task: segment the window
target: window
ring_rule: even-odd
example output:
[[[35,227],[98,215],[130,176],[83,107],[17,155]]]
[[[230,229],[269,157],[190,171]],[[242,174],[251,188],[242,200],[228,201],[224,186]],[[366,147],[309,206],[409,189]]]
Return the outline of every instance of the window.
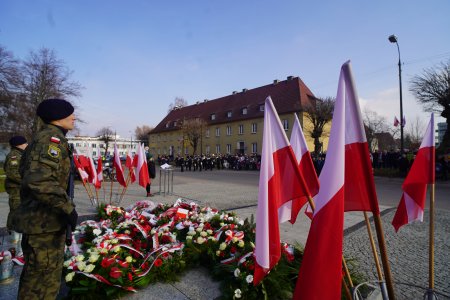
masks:
[[[167,122],[166,124],[166,128],[169,128],[170,122]]]
[[[208,137],[210,136],[210,129],[208,129],[210,128],[206,129],[205,136]]]
[[[177,121],[174,121],[173,124],[174,127],[178,126],[177,125]]]
[[[250,132],[255,133],[257,132],[257,123],[252,123],[252,131]]]
[[[289,130],[289,123],[287,119],[284,119],[283,122],[283,127],[285,131]]]
[[[230,118],[232,117],[232,111],[228,111],[227,113],[227,117]]]
[[[264,104],[263,104],[259,106],[259,110],[262,111],[264,111]]]
[[[257,149],[257,143],[252,143],[252,153],[257,153],[258,152]]]
[[[247,114],[247,108],[245,107],[243,108],[242,109],[242,114],[245,115]]]
[[[97,146],[94,142],[94,144],[92,144],[92,148],[97,148]]]
[[[243,125],[239,125],[239,134],[243,134],[244,132],[244,126]]]
[[[210,147],[208,144],[206,147],[206,154],[210,154]]]
[[[232,132],[231,126],[227,126],[227,136],[229,136],[233,133]]]
[[[227,144],[226,148],[227,146],[227,154],[231,154],[231,144]]]
[[[215,120],[216,119],[216,115],[215,114],[211,114],[211,120]]]
[[[220,127],[217,127],[216,130],[216,135],[215,133],[216,137],[218,137],[220,136]]]
[[[219,154],[220,152],[220,144],[216,144],[216,153]]]

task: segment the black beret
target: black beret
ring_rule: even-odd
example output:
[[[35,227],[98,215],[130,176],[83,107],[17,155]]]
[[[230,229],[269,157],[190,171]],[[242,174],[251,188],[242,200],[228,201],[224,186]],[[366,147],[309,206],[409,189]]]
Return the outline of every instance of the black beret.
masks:
[[[22,136],[13,136],[9,141],[10,146],[18,146],[24,144],[28,143],[27,142],[26,138]]]
[[[60,120],[65,118],[69,116],[74,112],[74,108],[71,103],[65,100],[61,99],[48,99],[43,101],[38,105],[36,113],[45,123],[50,123],[51,121]]]

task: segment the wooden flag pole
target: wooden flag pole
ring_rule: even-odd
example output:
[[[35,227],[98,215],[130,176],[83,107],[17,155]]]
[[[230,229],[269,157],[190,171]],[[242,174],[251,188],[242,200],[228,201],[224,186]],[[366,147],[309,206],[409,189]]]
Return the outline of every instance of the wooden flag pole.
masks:
[[[379,248],[386,282],[388,294],[390,300],[395,300],[395,296],[392,276],[388,259],[382,224],[380,214],[373,214],[374,222],[376,230]]]
[[[370,222],[368,217],[367,212],[364,211],[364,216],[367,229],[374,259],[378,276],[380,287],[380,289],[382,293],[383,300],[387,300],[388,298],[386,287],[383,276],[377,251],[372,232]]]
[[[92,191],[89,182],[87,185],[88,187],[90,200],[92,205],[94,205],[93,199],[94,197],[94,195]]]
[[[430,199],[430,214],[429,237],[429,285],[427,293],[427,299],[435,299],[433,289],[434,291],[434,214],[435,194],[435,183],[431,184]]]
[[[113,182],[114,181],[113,178],[110,178],[111,182],[110,187],[110,196],[109,203],[111,206],[112,196]]]
[[[343,268],[348,281],[351,288],[353,289],[354,286],[348,269],[346,263],[344,256],[342,256],[342,258]],[[350,289],[348,287],[347,283],[343,277],[342,280],[342,281],[345,288],[345,292],[348,299],[352,299],[352,297]],[[315,205],[313,200],[311,196],[309,194],[308,196],[308,202],[311,208],[312,212],[316,211],[315,210]]]
[[[122,201],[124,195],[127,190],[129,183],[131,180],[130,176],[128,173],[126,180],[126,186],[123,187],[121,194],[119,199],[121,199],[118,201]]]

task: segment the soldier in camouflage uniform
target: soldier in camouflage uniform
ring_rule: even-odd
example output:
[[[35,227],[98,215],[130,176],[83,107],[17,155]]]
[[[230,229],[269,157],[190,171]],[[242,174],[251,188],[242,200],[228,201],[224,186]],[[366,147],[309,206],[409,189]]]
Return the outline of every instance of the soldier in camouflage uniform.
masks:
[[[33,140],[24,153],[20,167],[20,172],[22,177],[21,194],[21,202],[13,217],[13,224],[15,229],[23,233],[22,246],[25,260],[25,264],[20,279],[18,299],[56,299],[60,288],[64,255],[65,230],[68,224],[75,228],[78,216],[73,203],[67,193],[68,180],[71,169],[72,154],[65,136],[68,130],[73,129],[75,119],[73,106],[69,102],[59,99],[48,99],[40,103],[37,109],[37,114],[44,122],[43,128],[35,134]]]
[[[19,167],[22,155],[27,145],[27,140],[22,136],[14,136],[9,141],[11,148],[11,150],[6,157],[4,164],[4,170],[6,175],[5,184],[5,189],[9,196],[9,205],[10,211],[7,220],[7,226],[8,230],[11,234],[11,244],[15,245],[16,251],[15,255],[21,259],[22,254],[21,243],[21,239],[22,235],[16,231],[14,229],[12,225],[12,216],[14,212],[20,204],[20,192],[21,178],[19,172]]]

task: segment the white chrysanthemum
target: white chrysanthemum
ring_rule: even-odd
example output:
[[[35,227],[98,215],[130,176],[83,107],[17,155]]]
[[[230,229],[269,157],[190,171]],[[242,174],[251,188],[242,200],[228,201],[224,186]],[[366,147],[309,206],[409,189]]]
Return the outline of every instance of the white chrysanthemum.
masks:
[[[242,240],[241,239],[238,243],[238,247],[243,248],[245,244],[246,243]]]
[[[200,227],[200,226],[195,230],[198,232],[199,232],[203,231],[203,227]]]
[[[127,263],[131,263],[133,259],[131,256],[127,256],[125,260]]]
[[[191,235],[187,235],[189,236],[186,236],[186,240],[192,240],[192,236]]]
[[[77,264],[76,264],[78,269],[81,271],[83,271],[85,269],[86,265],[87,264],[83,261],[79,261],[81,262],[77,262]]]
[[[124,233],[128,235],[131,233],[130,230],[125,230]]]
[[[242,296],[242,291],[240,289],[236,289],[234,295],[235,298],[241,298]]]
[[[216,241],[216,238],[214,236],[210,236],[209,235],[208,240],[215,241]]]
[[[75,259],[78,263],[79,262],[84,260],[85,259],[84,255],[80,255],[82,254],[78,255],[75,257]]]
[[[84,268],[84,272],[89,273],[90,273],[95,269],[95,265],[93,264],[89,264]]]
[[[227,245],[225,242],[222,242],[219,247],[219,249],[223,251],[224,250],[226,249]]]
[[[248,284],[249,282],[249,284],[253,282],[253,275],[247,275],[246,280]]]
[[[235,277],[239,277],[240,273],[241,273],[239,268],[236,268],[234,271],[234,275]]]
[[[114,238],[116,239],[112,239],[111,241],[111,244],[117,244],[118,243],[118,239]]]
[[[197,238],[197,243],[199,244],[203,244],[206,240],[202,237],[201,236]]]
[[[208,236],[207,232],[203,231],[201,231],[200,234],[203,238],[204,237]]]
[[[242,220],[241,220],[237,223],[242,226],[244,225],[244,221]]]
[[[93,232],[94,235],[98,236],[103,232],[99,229],[94,229]]]
[[[194,231],[190,231],[186,234],[189,236],[192,236],[196,234],[196,232]]]
[[[213,230],[209,229],[206,231],[209,235],[212,235],[213,234]]]
[[[105,248],[101,248],[100,251],[100,253],[104,254],[108,253],[108,250]]]
[[[231,222],[235,219],[232,217],[228,217],[228,221]]]
[[[220,256],[221,252],[222,251],[218,250],[216,252],[216,256]]]
[[[89,262],[93,263],[97,261],[99,258],[99,254],[95,253],[92,253],[89,258]]]
[[[232,240],[233,243],[235,243],[239,240],[238,239],[237,237],[233,237]]]
[[[68,273],[65,277],[65,281],[68,282],[72,281],[73,278],[75,274],[75,272],[72,272]]]

